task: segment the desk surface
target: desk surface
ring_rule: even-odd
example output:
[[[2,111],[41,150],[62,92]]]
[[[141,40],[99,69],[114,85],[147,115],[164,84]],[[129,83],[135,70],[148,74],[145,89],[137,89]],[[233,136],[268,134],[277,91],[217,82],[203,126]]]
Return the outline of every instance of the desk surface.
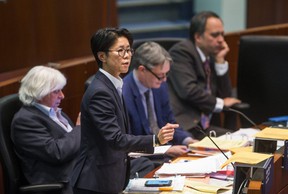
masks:
[[[218,188],[219,184],[223,185],[223,187],[227,186],[227,185],[229,182],[227,181],[222,181],[215,179],[211,179],[210,176],[202,176],[200,177],[186,177],[186,180],[185,185],[183,191],[183,193],[188,193],[192,192],[194,193],[196,191],[194,187],[194,186],[202,189],[206,188],[207,189],[214,190],[215,192],[215,187],[214,189],[212,185],[217,185]],[[188,156],[188,154],[183,155],[183,156],[175,158],[171,163],[184,162],[182,161],[189,160],[196,160],[202,158],[206,158],[203,156]],[[155,173],[161,166],[148,173],[144,178],[151,178],[155,177]],[[231,189],[223,193],[227,193],[231,194],[232,192],[232,188],[231,181],[230,181],[230,185]],[[211,183],[211,187],[207,187],[207,183],[209,186]],[[194,185],[192,189],[191,185]],[[167,193],[171,193],[169,192],[164,192]],[[197,183],[195,182],[196,180],[197,182]],[[217,183],[214,182],[217,181]],[[217,184],[218,182],[218,186]]]
[[[274,156],[274,173],[272,187],[270,193],[270,194],[274,194],[278,193],[280,194],[284,194],[288,193],[288,171],[284,170],[282,167],[282,160],[283,158],[281,153],[275,153]],[[261,194],[261,181],[250,181],[248,189],[248,194]],[[201,158],[201,157],[190,156],[186,155],[176,158],[171,162],[177,162],[178,160],[185,159],[193,160]],[[146,175],[145,178],[150,178],[154,177],[155,172],[161,167],[158,167]]]
[[[175,158],[172,162],[177,162],[177,161],[182,159],[195,160],[203,157],[188,156],[188,154],[184,154],[183,156]],[[153,178],[155,174],[155,172],[162,166],[158,167],[147,174],[146,173],[145,178]]]

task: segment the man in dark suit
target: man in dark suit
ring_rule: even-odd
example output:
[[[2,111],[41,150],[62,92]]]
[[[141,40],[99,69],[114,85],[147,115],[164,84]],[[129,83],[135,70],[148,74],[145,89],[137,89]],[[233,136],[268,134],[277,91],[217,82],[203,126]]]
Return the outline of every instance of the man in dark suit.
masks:
[[[14,116],[11,127],[11,138],[14,144],[17,156],[20,158],[22,170],[27,181],[31,184],[40,184],[62,182],[65,186],[63,193],[70,194],[74,192],[69,184],[71,174],[76,161],[75,159],[78,154],[81,136],[80,129],[80,116],[76,124],[76,128],[66,114],[61,111],[58,107],[64,97],[62,89],[66,84],[66,78],[57,70],[49,67],[41,66],[36,66],[27,73],[21,81],[21,86],[19,92],[19,97],[23,104],[22,108]]]
[[[149,120],[149,109],[147,106],[145,93],[148,91],[150,95],[149,99],[153,105],[153,114],[157,128],[159,129],[169,123],[176,123],[175,119],[169,104],[168,89],[166,83],[166,75],[168,74],[172,60],[168,52],[158,44],[154,42],[147,42],[138,47],[132,59],[131,64],[133,71],[124,77],[123,92],[124,100],[128,111],[132,134],[137,135],[145,135],[158,133],[152,130],[153,126]],[[146,169],[151,162],[156,167],[160,164],[173,158],[187,153],[187,145],[195,142],[195,141],[188,132],[184,131],[180,126],[175,131],[173,140],[168,144],[172,145],[166,152],[164,158],[163,156],[153,157],[147,157],[145,163],[138,160],[143,160],[143,157],[139,159],[138,158],[131,161],[131,178],[137,172],[140,178],[149,172]]]
[[[173,139],[174,129],[179,126],[176,124],[168,124],[160,130],[159,135],[149,135],[137,136],[131,135],[129,120],[125,105],[122,99],[122,80],[119,75],[128,71],[133,51],[131,47],[133,41],[132,36],[128,30],[115,28],[99,29],[91,38],[91,45],[92,51],[99,66],[99,70],[96,74],[94,79],[87,89],[83,97],[81,108],[82,137],[81,142],[81,154],[73,174],[72,181],[74,185],[74,194],[118,193],[122,192],[128,182],[130,173],[129,168],[130,159],[127,153],[137,151],[142,152],[153,153],[155,144],[164,144]]]
[[[149,113],[146,101],[145,92],[150,91],[150,100],[153,105],[153,112],[158,129],[164,126],[168,123],[176,123],[175,119],[169,104],[169,99],[168,90],[166,82],[166,77],[169,71],[172,60],[168,52],[158,44],[154,42],[147,42],[138,47],[133,57],[131,64],[133,71],[124,77],[123,94],[124,100],[127,106],[132,132],[135,135],[143,135],[156,133],[152,130],[152,126],[149,122]],[[185,131],[180,127],[175,130],[173,141],[168,143],[174,146],[167,150],[166,155],[172,157],[176,157],[182,155],[187,152],[187,145],[195,142],[195,141],[188,132]]]
[[[224,129],[219,127],[213,126],[216,114],[213,113],[222,111],[224,105],[229,107],[241,101],[231,96],[231,83],[229,77],[228,64],[225,57],[229,50],[228,46],[224,39],[224,31],[223,24],[219,16],[212,12],[202,12],[192,17],[190,25],[190,39],[175,44],[169,51],[174,63],[171,67],[171,72],[168,78],[169,91],[172,108],[177,121],[182,124],[184,129],[192,133],[196,138],[201,139],[205,136],[194,127],[200,124],[206,131],[215,130],[219,136],[229,130]],[[218,121],[217,126],[221,125]]]

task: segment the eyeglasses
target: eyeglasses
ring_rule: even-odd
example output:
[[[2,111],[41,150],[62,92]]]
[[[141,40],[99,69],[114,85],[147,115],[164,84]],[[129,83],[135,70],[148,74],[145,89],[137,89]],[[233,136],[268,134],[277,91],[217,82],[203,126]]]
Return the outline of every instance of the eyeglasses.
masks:
[[[131,48],[125,49],[121,48],[117,50],[107,50],[110,52],[117,52],[120,57],[124,58],[125,54],[127,53],[132,56],[134,54],[134,50]]]
[[[164,79],[168,77],[169,73],[168,71],[164,76],[160,77],[156,74],[149,68],[146,66],[144,66],[150,73],[156,77],[159,81],[163,81]]]

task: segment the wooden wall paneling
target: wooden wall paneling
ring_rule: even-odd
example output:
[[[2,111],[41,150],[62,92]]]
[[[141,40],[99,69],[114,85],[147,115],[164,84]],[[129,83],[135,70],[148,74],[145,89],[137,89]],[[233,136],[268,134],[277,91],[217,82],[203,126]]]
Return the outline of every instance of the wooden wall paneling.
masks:
[[[98,69],[98,67],[96,61],[95,61],[93,56],[92,55],[87,57],[75,59],[74,61],[68,61],[70,60],[59,62],[61,65],[58,69],[66,76],[67,80],[67,84],[64,88],[63,90],[65,97],[63,101],[61,103],[61,108],[62,106],[64,112],[67,113],[70,118],[74,121],[76,121],[76,119],[80,110],[80,108],[82,97],[84,93],[84,84],[87,79],[92,75],[95,74]]]
[[[0,19],[1,27],[0,34],[1,38],[0,51],[0,60],[1,64],[0,73],[11,71],[23,68],[47,63],[47,62],[80,57],[91,54],[90,47],[90,38],[99,28],[118,25],[116,0],[108,0],[104,1],[100,0],[46,0],[36,1],[32,0],[18,1],[7,0],[6,3],[0,3]]]
[[[26,74],[27,71],[28,73],[29,68],[24,68],[22,69],[21,69],[4,73],[0,73],[0,98],[9,94],[16,93],[17,93],[20,85],[20,81],[24,74]]]
[[[31,0],[19,1],[7,0],[4,2],[0,2],[0,21],[1,27],[0,34],[1,38],[0,51],[0,97],[13,93],[17,93],[20,85],[19,82],[30,68],[37,65],[48,65],[49,62],[55,62],[60,63],[59,68],[66,76],[68,80],[67,85],[64,89],[66,98],[63,102],[62,106],[66,113],[75,121],[78,114],[83,93],[84,93],[84,83],[86,79],[96,72],[98,68],[94,59],[91,55],[90,42],[90,38],[98,29],[103,27],[118,26],[118,22],[116,0],[49,0],[43,0],[39,1]],[[0,193],[4,193],[3,182],[4,177],[2,169],[0,169]]]
[[[260,0],[255,0],[251,1],[247,1],[247,28],[262,26],[274,24],[272,23],[275,21],[274,14],[271,13],[273,13],[275,1],[271,0],[262,1]]]
[[[288,1],[286,0],[276,0],[278,1],[272,0],[264,0],[266,1],[260,0],[252,0],[248,1],[247,2],[247,28],[257,27],[262,26],[273,25],[277,24],[286,23],[288,22],[288,11],[287,13],[288,5]]]
[[[5,3],[0,3],[0,20],[1,26],[0,35],[1,39],[0,50],[0,60],[1,64],[0,73],[13,70],[19,69],[23,67],[28,64],[29,58],[35,58],[35,50],[33,34],[34,29],[33,24],[33,13],[29,7],[32,7],[32,1],[8,1]]]

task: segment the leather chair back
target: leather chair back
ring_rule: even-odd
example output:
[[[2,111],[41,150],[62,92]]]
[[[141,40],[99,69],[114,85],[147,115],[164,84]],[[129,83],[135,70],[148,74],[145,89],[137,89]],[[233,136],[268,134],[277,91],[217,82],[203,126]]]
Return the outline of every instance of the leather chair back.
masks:
[[[238,70],[237,93],[239,99],[250,104],[250,108],[244,111],[255,123],[259,124],[268,120],[269,117],[288,115],[288,57],[288,36],[260,36],[250,36],[242,36],[240,39],[239,49]]]
[[[15,113],[19,110],[22,105],[19,99],[17,94],[13,94],[1,98],[0,101],[0,154],[1,162],[4,172],[4,182],[5,192],[11,194],[17,193],[21,178],[21,174],[20,165],[17,157],[14,151],[13,145],[12,141],[10,137],[10,131],[11,123]]]
[[[133,43],[133,47],[135,50],[142,44],[146,42],[151,41],[155,42],[159,44],[168,51],[169,51],[170,48],[176,43],[180,41],[185,40],[185,38],[168,37],[162,37],[158,38],[151,38],[139,39],[135,39]]]
[[[46,193],[47,194],[56,194],[61,192],[64,187],[62,183],[52,183],[33,185],[29,185],[23,175],[19,160],[15,153],[13,143],[10,137],[11,131],[11,126],[12,120],[15,114],[21,108],[22,104],[19,99],[18,94],[10,94],[12,95],[5,96],[0,99],[0,160],[3,170],[4,186],[5,194],[31,193],[38,194],[42,194]]]

